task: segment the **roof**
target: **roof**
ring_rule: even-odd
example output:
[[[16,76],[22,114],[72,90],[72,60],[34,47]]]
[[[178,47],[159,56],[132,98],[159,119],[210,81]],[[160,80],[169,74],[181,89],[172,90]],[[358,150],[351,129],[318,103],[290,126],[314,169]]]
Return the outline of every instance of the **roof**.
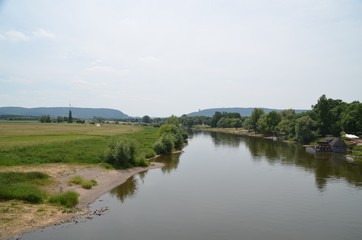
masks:
[[[331,140],[329,144],[332,146],[338,146],[345,147],[346,145],[342,139],[340,138],[339,138],[336,137]]]
[[[328,137],[323,140],[318,142],[318,144],[322,145],[339,146],[346,146],[346,145],[342,139],[338,137]]]

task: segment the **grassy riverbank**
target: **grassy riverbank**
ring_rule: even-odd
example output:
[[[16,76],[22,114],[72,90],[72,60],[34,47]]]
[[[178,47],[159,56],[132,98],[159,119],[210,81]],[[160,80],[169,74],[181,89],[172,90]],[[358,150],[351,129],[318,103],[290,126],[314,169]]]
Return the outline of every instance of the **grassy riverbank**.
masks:
[[[149,157],[153,152],[152,147],[158,136],[157,129],[149,127],[144,127],[128,125],[109,124],[105,124],[98,127],[94,125],[66,124],[43,124],[31,122],[29,123],[18,123],[0,122],[0,129],[1,136],[0,141],[0,166],[7,166],[29,164],[60,163],[71,163],[92,164],[101,163],[103,155],[108,145],[113,139],[121,137],[133,138],[137,146],[137,158],[142,158]]]
[[[111,124],[104,124],[100,126],[83,124],[43,124],[36,122],[12,122],[0,121],[0,239],[38,227],[62,221],[83,212],[68,209],[79,202],[80,208],[84,208],[102,194],[121,183],[135,173],[156,167],[154,165],[147,168],[135,168],[122,171],[105,169],[104,167],[113,167],[104,163],[104,155],[110,143],[116,139],[125,138],[130,139],[136,144],[136,159],[144,159],[154,156],[153,145],[159,137],[158,128],[129,125]],[[91,187],[68,183],[75,177],[94,180]],[[22,222],[21,226],[16,222]]]

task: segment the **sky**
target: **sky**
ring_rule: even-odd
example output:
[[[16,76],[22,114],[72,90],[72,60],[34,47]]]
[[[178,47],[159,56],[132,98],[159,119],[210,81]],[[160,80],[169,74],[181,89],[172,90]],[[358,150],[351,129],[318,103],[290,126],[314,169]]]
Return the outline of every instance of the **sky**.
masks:
[[[45,107],[66,106],[115,108],[131,116],[142,116],[165,117],[174,114],[178,116],[202,109],[221,107],[262,107],[282,109],[309,109],[323,93],[329,98],[338,99],[348,102],[362,101],[362,0],[136,0],[31,0],[0,0],[0,106]]]

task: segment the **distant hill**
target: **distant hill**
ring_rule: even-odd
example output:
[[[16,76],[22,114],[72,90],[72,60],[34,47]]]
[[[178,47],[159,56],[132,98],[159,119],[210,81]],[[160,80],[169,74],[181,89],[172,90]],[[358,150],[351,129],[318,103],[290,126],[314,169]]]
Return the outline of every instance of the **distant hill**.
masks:
[[[72,111],[72,115],[74,118],[87,119],[91,119],[94,117],[100,117],[106,119],[125,119],[130,117],[119,110],[103,108],[92,108],[60,107],[43,107],[33,108],[11,107],[0,107],[0,115],[13,116],[28,116],[37,117],[43,115],[49,115],[52,117],[59,117],[57,116],[67,117],[70,109]]]
[[[240,113],[241,116],[251,116],[252,112],[253,112],[254,108],[212,108],[208,109],[200,110],[197,112],[193,112],[186,115],[191,116],[203,116],[212,117],[215,113],[216,112],[221,112],[236,113]],[[278,109],[261,108],[263,109],[265,113],[268,113],[272,111],[276,111],[279,112],[284,110]],[[295,110],[296,113],[301,113],[306,111],[308,110]]]

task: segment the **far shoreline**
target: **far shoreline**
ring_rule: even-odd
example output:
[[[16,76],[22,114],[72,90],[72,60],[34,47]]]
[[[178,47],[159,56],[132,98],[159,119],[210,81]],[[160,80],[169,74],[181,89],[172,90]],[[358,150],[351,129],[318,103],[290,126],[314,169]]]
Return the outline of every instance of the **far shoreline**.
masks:
[[[259,133],[254,133],[242,128],[201,128],[197,128],[194,130],[199,131],[214,132],[219,133],[223,133],[236,135],[243,136],[255,137],[260,138],[272,140],[274,138],[270,136],[267,137]],[[292,144],[295,142],[288,140],[278,140],[278,142],[283,142]]]

